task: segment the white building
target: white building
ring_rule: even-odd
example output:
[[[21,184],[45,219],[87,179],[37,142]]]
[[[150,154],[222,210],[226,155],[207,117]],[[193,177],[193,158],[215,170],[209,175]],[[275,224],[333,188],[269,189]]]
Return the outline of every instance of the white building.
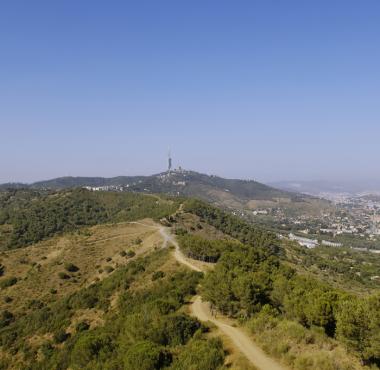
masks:
[[[311,239],[297,236],[291,233],[289,235],[289,239],[295,241],[296,241],[302,246],[306,247],[310,249],[315,248],[319,244],[317,239]]]
[[[338,243],[324,240],[322,240],[322,245],[326,246],[335,247],[341,247],[342,245],[342,243]]]

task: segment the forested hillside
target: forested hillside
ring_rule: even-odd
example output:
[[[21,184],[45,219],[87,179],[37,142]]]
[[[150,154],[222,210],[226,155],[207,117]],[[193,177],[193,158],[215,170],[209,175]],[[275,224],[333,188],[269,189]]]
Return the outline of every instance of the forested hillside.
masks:
[[[221,342],[216,339],[206,340],[204,333],[208,330],[199,322],[178,310],[194,292],[200,278],[199,274],[182,270],[171,272],[166,276],[156,273],[169,257],[167,249],[129,263],[126,267],[121,268],[105,279],[86,288],[79,289],[76,293],[47,305],[36,305],[32,311],[20,317],[15,317],[8,311],[2,314],[0,330],[0,344],[6,351],[0,362],[0,368],[47,369],[100,369],[127,370],[174,369],[179,370],[191,368],[202,369],[217,369],[223,364],[225,355]],[[92,324],[87,320],[74,320],[80,312],[92,312],[102,317],[101,324]],[[116,293],[119,298],[116,307],[112,302]],[[150,280],[151,284],[143,284],[143,280]]]
[[[327,201],[300,194],[280,190],[266,185],[254,180],[228,179],[213,175],[209,175],[182,169],[150,176],[120,176],[111,178],[93,177],[64,177],[32,183],[24,186],[33,189],[50,189],[55,190],[70,189],[84,186],[115,190],[155,194],[164,194],[175,196],[195,197],[227,209],[235,209],[248,211],[257,208],[263,207],[279,208],[288,214],[301,214],[318,213],[324,209],[329,209],[330,205]],[[16,188],[22,186],[18,184],[4,184],[0,189],[8,187]]]
[[[59,233],[76,230],[81,227],[111,222],[131,221],[148,217],[159,219],[172,213],[178,208],[179,201],[153,196],[131,193],[93,192],[83,189],[76,189],[57,192],[53,191],[41,191],[25,190],[12,190],[0,192],[0,249],[11,249],[35,243]]]
[[[294,370],[337,370],[376,369],[380,361],[380,295],[375,286],[357,293],[346,284],[337,284],[330,278],[320,279],[318,274],[299,265],[308,262],[322,271],[326,266],[318,254],[307,253],[278,238],[273,233],[202,201],[132,193],[93,192],[82,189],[60,191],[23,189],[1,192],[1,233],[2,247],[20,249],[3,252],[0,262],[0,292],[3,301],[0,324],[0,345],[4,354],[0,368],[12,368],[13,362],[25,369],[177,369],[221,370],[225,361],[223,342],[210,338],[204,325],[186,314],[185,304],[198,291],[214,310],[233,319],[236,325],[243,324],[265,351]],[[152,221],[132,225],[127,222],[148,217],[158,220],[167,217],[163,224],[171,226],[185,256],[207,264],[206,274],[190,272],[176,263],[169,249],[159,249],[167,244],[160,233],[162,227]],[[45,279],[52,270],[54,275],[41,285],[41,275]],[[44,294],[32,289],[38,281]],[[21,248],[37,242],[37,247]],[[27,299],[28,292],[36,295]],[[365,267],[367,260],[360,260]]]
[[[187,255],[202,259],[208,258],[217,261],[214,269],[208,273],[202,283],[202,295],[223,313],[229,316],[243,320],[256,336],[268,352],[297,369],[351,369],[350,359],[338,351],[332,350],[334,343],[339,343],[353,353],[365,364],[374,366],[380,362],[380,295],[378,291],[364,297],[339,289],[310,275],[300,274],[287,263],[279,242],[272,235],[208,205],[198,201],[188,201],[183,209],[199,216],[201,221],[208,223],[242,242],[231,247],[231,242],[224,240],[203,240],[198,236],[193,236],[189,230],[180,232],[181,247]],[[330,350],[326,350],[325,346],[331,346]]]

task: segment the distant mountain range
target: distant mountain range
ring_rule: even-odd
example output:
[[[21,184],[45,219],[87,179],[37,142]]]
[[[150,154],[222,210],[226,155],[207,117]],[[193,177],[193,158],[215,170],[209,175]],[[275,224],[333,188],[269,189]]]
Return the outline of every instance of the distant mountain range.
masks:
[[[270,183],[269,185],[285,191],[289,191],[307,194],[317,196],[322,196],[329,194],[339,194],[346,193],[352,195],[371,194],[380,194],[380,181],[373,180],[367,181],[362,181],[343,182],[323,181],[282,181]]]
[[[149,176],[122,176],[110,178],[96,177],[64,177],[43,181],[36,182],[32,184],[2,184],[0,188],[20,188],[25,187],[37,189],[52,189],[57,190],[78,187],[87,187],[99,190],[116,190],[133,191],[145,193],[164,193],[170,195],[193,197],[197,197],[217,205],[232,209],[253,209],[261,207],[276,207],[282,203],[287,205],[296,203],[299,208],[300,204],[310,202],[312,198],[307,196],[284,190],[280,190],[270,186],[251,180],[227,179],[212,175],[203,174],[192,171],[177,170]]]

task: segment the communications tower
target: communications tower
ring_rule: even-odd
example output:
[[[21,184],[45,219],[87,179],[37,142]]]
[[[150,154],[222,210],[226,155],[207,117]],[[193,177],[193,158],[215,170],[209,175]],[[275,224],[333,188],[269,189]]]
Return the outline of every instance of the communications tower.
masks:
[[[169,148],[168,153],[168,171],[170,174],[172,167],[172,163],[171,152]]]

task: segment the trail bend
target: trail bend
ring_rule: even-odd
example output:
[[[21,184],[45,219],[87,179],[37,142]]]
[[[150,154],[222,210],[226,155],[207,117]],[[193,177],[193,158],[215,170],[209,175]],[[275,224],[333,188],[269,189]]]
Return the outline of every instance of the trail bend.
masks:
[[[239,351],[259,370],[289,370],[271,358],[241,329],[230,325],[227,319],[222,318],[218,318],[213,315],[207,302],[203,302],[199,295],[195,297],[195,298],[190,308],[191,313],[201,321],[206,322],[208,321],[212,323],[222,331],[234,344]],[[155,227],[160,233],[164,240],[163,244],[165,247],[169,243],[175,246],[174,256],[178,262],[186,266],[195,271],[204,272],[204,270],[190,261],[181,251],[178,243],[175,238],[170,232],[169,228],[162,226],[158,226],[144,225],[146,226]]]

